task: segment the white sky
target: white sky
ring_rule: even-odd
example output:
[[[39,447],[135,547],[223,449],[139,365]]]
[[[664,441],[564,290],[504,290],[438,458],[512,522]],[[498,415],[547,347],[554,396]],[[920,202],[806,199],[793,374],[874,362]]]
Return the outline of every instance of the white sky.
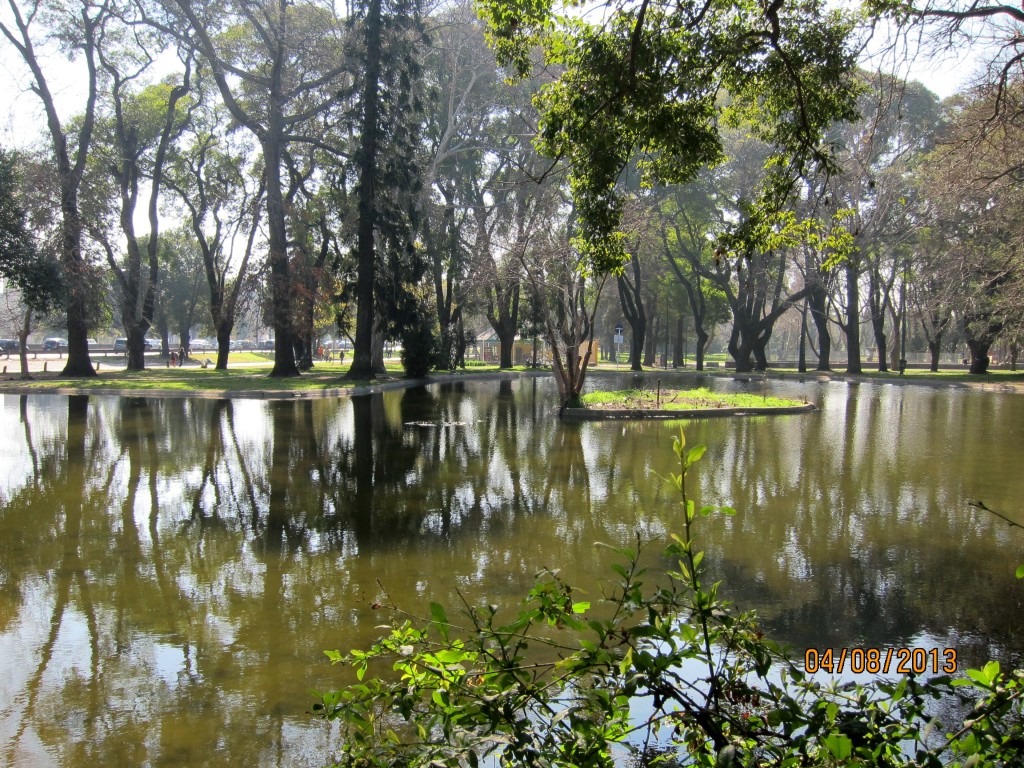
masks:
[[[6,110],[0,114],[0,145],[11,147],[24,147],[46,131],[45,117],[37,96],[29,90],[30,78],[27,70],[16,53],[4,39],[0,38],[0,102],[6,105]],[[905,50],[864,60],[865,67],[895,71],[908,78],[920,81],[941,98],[946,98],[968,84],[976,73],[977,59],[967,52],[947,53],[932,57],[920,54],[908,60]],[[84,106],[85,94],[83,78],[84,69],[80,63],[70,63],[58,53],[44,58],[44,66],[63,118],[81,112]],[[877,51],[882,45],[873,42],[871,48]]]

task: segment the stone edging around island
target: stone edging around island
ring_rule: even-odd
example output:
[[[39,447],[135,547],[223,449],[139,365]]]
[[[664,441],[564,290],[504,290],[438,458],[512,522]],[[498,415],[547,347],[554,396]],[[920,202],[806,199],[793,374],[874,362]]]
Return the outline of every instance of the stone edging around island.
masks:
[[[699,409],[662,410],[629,409],[607,409],[567,408],[563,410],[562,417],[569,420],[590,421],[615,420],[676,419],[688,419],[733,416],[764,415],[777,415],[812,412],[818,409],[811,402],[795,406],[761,407],[734,407]]]

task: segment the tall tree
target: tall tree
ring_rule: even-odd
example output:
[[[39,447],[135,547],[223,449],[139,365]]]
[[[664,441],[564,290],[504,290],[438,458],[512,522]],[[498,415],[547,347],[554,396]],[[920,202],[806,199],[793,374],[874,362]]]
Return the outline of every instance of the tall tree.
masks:
[[[27,339],[34,315],[44,314],[55,308],[62,298],[63,286],[60,264],[45,247],[41,247],[32,234],[25,204],[19,197],[18,190],[22,186],[17,155],[0,148],[0,276],[8,283],[6,292],[9,296],[17,290],[20,300],[19,314],[21,319],[19,332],[21,375],[23,379],[31,378],[28,370],[27,351]]]
[[[0,20],[0,31],[30,71],[33,91],[42,103],[58,177],[61,217],[60,250],[66,289],[65,298],[68,339],[68,358],[62,373],[67,376],[86,377],[95,375],[88,348],[88,309],[92,288],[92,271],[83,247],[83,224],[79,201],[79,195],[93,138],[100,78],[97,66],[97,50],[102,31],[112,12],[110,0],[84,0],[50,8],[33,2],[23,5],[16,0],[7,0],[11,20]],[[77,112],[79,118],[70,127],[61,116],[43,64],[46,52],[51,46],[68,54],[71,59],[82,62],[84,71],[84,102]]]
[[[723,129],[741,120],[772,150],[770,183],[764,185],[762,197],[774,209],[792,192],[794,180],[811,167],[833,165],[820,140],[830,121],[854,116],[853,53],[847,41],[852,21],[837,11],[828,11],[819,0],[797,0],[737,5],[723,0],[668,2],[613,0],[604,4],[600,22],[589,23],[574,13],[558,15],[555,2],[484,0],[481,12],[488,21],[499,61],[523,76],[533,67],[535,43],[544,43],[545,64],[557,66],[562,73],[539,97],[543,118],[540,145],[549,156],[566,159],[578,220],[578,245],[597,274],[618,271],[623,263],[623,237],[618,231],[622,210],[622,191],[615,186],[625,165],[639,155],[645,183],[684,183],[723,158]]]
[[[334,15],[333,6],[311,2],[292,3],[287,0],[221,3],[187,0],[166,0],[165,6],[172,14],[171,21],[152,20],[165,32],[176,35],[183,45],[193,46],[207,64],[222,100],[234,120],[253,134],[262,152],[268,238],[268,269],[275,340],[275,360],[270,376],[299,376],[292,340],[293,306],[285,202],[284,155],[290,142],[322,142],[324,137],[305,135],[306,124],[336,106],[344,89],[343,76],[351,67],[341,54],[346,47],[344,27]]]
[[[961,319],[971,359],[970,373],[986,374],[990,361],[989,350],[999,334],[1024,328],[1024,229],[1019,218],[1024,199],[1015,169],[1024,167],[1021,149],[1024,127],[1015,111],[993,119],[997,99],[1018,98],[1022,85],[1016,83],[1009,93],[996,86],[983,86],[975,90],[952,115],[949,133],[928,160],[922,174],[930,209],[928,242],[932,252],[928,263],[945,292],[946,302]]]
[[[218,343],[216,369],[226,370],[230,351],[230,339],[238,315],[250,295],[255,273],[254,258],[262,215],[265,189],[264,174],[251,168],[250,147],[233,135],[225,113],[199,96],[199,108],[181,141],[166,175],[165,183],[179,201],[202,256],[202,264],[210,299],[209,303],[213,327]]]
[[[864,89],[859,99],[861,118],[836,124],[829,133],[842,171],[816,180],[812,211],[825,218],[841,214],[853,235],[855,247],[837,268],[846,295],[833,297],[847,345],[848,373],[861,373],[861,330],[865,309],[876,344],[879,369],[886,370],[890,334],[895,326],[886,320],[893,315],[902,267],[921,225],[922,205],[913,174],[922,157],[932,146],[940,124],[938,99],[919,83],[907,83],[889,74],[860,72]],[[816,288],[810,296],[816,302],[819,294]]]
[[[512,134],[504,98],[512,89],[502,86],[493,53],[487,47],[482,26],[470,2],[461,1],[429,18],[430,43],[425,61],[424,82],[431,97],[423,131],[425,156],[419,213],[422,238],[430,264],[440,336],[439,368],[451,369],[462,359],[464,316],[473,298],[469,282],[479,250],[474,246],[482,215],[496,221],[502,214],[479,208],[480,193],[493,194],[494,183],[507,167],[502,152]]]
[[[160,202],[164,174],[174,141],[189,118],[182,101],[189,91],[192,68],[191,58],[186,55],[183,77],[162,84],[137,87],[136,83],[146,75],[159,51],[159,41],[138,33],[125,41],[108,32],[98,50],[99,61],[109,83],[109,112],[97,124],[97,149],[91,162],[97,174],[112,177],[117,202],[110,201],[116,226],[110,226],[99,213],[89,218],[87,229],[104,249],[119,292],[121,321],[127,336],[127,370],[137,371],[145,368],[145,339],[153,320],[159,277]],[[140,237],[135,226],[142,185],[147,181],[148,185],[146,208],[149,230],[147,237]],[[123,260],[120,253],[122,240],[125,250]]]
[[[357,302],[353,363],[346,376],[359,379],[372,378],[383,371],[383,347],[385,338],[422,337],[420,322],[422,305],[419,284],[427,271],[425,256],[415,244],[419,228],[419,206],[423,189],[420,157],[420,133],[426,105],[421,92],[424,31],[420,0],[369,0],[356,16],[356,29],[360,31],[363,81],[357,106],[359,145],[355,155],[357,209],[355,298]]]
[[[712,178],[701,178],[686,186],[670,188],[659,212],[663,254],[673,274],[686,293],[692,319],[695,338],[695,365],[697,370],[704,371],[704,358],[714,326],[728,319],[728,309],[724,294],[711,277],[714,247],[712,238],[716,236],[722,221],[715,201],[714,184]]]

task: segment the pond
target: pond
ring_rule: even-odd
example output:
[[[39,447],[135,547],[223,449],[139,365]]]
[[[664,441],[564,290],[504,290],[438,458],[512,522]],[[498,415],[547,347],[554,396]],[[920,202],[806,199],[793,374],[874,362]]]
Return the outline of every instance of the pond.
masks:
[[[421,614],[433,600],[456,610],[460,600],[514,607],[542,568],[561,568],[566,579],[598,593],[610,556],[593,544],[652,540],[646,559],[658,565],[658,542],[678,526],[678,508],[660,476],[672,470],[671,425],[656,422],[560,424],[551,378],[457,382],[336,400],[271,401],[2,396],[0,415],[0,763],[23,766],[322,765],[336,748],[330,727],[308,715],[314,689],[337,688],[343,672],[329,666],[322,650],[366,646],[389,617],[373,605],[385,601]],[[1024,491],[1024,397],[965,388],[816,382],[713,381],[710,386],[807,399],[820,407],[809,415],[687,421],[687,441],[709,445],[690,486],[703,503],[730,504],[739,514],[706,523],[699,538],[728,599],[758,611],[772,635],[795,649],[847,646],[956,648],[961,668],[993,657],[1019,665],[1024,659],[1024,587],[1012,574],[1024,557],[1024,533],[968,506],[974,498],[1018,518]],[[623,374],[601,385],[627,386],[632,380]]]

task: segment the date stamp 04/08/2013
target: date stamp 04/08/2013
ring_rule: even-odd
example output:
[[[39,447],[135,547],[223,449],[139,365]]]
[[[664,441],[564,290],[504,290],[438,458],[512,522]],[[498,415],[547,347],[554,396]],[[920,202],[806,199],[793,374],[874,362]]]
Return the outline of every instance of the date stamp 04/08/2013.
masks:
[[[888,648],[856,647],[854,648],[821,649],[809,648],[804,653],[804,668],[807,673],[825,672],[832,674],[853,673],[892,674],[954,674],[957,670],[957,651],[951,648],[924,648],[894,647]]]

